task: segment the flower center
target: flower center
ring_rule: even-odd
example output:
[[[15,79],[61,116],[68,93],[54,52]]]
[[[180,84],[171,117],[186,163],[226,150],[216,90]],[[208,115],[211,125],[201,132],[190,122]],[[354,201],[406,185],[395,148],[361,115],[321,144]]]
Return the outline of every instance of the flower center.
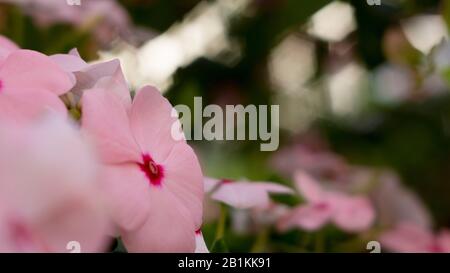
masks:
[[[228,184],[233,182],[233,180],[227,179],[222,179],[222,181],[221,179],[219,183],[222,184]]]
[[[143,163],[138,163],[140,170],[144,172],[146,176],[149,180],[150,184],[156,186],[161,186],[163,177],[164,177],[164,168],[156,163],[149,154],[144,154],[143,153],[142,158]]]
[[[319,210],[325,210],[329,208],[329,207],[328,203],[324,202],[319,202],[321,203],[315,204],[315,208]]]
[[[148,166],[151,172],[154,176],[157,176],[159,172],[158,169],[158,168],[155,162],[152,161],[148,163]]]

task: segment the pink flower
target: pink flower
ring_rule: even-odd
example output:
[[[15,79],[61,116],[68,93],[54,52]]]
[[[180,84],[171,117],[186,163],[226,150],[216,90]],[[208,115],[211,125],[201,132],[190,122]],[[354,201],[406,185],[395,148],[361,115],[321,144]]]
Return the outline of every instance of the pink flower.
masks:
[[[279,229],[285,230],[296,227],[311,231],[317,230],[321,228],[326,224],[331,222],[343,230],[349,232],[357,232],[367,230],[373,223],[375,216],[374,210],[368,198],[361,196],[350,196],[344,193],[324,190],[314,179],[303,172],[298,172],[295,176],[297,188],[302,195],[306,199],[307,203],[299,206],[287,214],[279,223]]]
[[[80,242],[81,252],[95,252],[104,250],[106,241],[105,233],[108,227],[108,223],[102,205],[99,200],[95,183],[98,175],[98,164],[91,148],[76,130],[61,119],[53,117],[48,117],[36,123],[27,123],[26,127],[20,127],[16,124],[8,123],[0,123],[0,193],[0,252],[69,252],[66,248],[68,243],[72,241]]]
[[[173,107],[155,88],[145,87],[138,92],[130,106],[115,93],[100,89],[94,89],[85,92],[82,99],[82,128],[94,139],[105,166],[105,179],[103,179],[102,188],[108,199],[112,216],[119,229],[120,234],[127,249],[132,252],[192,252],[196,249],[194,232],[200,228],[202,221],[202,208],[203,194],[202,173],[195,153],[184,140],[174,140],[171,130],[174,125],[180,133],[181,129],[179,121],[172,116]]]
[[[302,141],[293,144],[278,151],[272,159],[272,163],[280,172],[289,177],[295,174],[296,171],[300,169],[307,171],[316,177],[331,179],[334,181],[346,181],[348,175],[349,167],[345,159],[329,150],[327,143],[322,140],[320,136],[313,132],[311,132],[301,137]]]
[[[46,110],[52,110],[66,115],[66,109],[64,103],[57,97],[70,90],[74,83],[67,74],[55,63],[46,56],[38,52],[27,50],[15,50],[8,54],[6,58],[0,62],[0,119],[8,118],[17,121],[22,121],[32,119],[36,117]]]
[[[408,222],[427,229],[433,225],[432,216],[422,201],[417,194],[402,184],[400,178],[391,172],[385,172],[381,174],[377,174],[378,182],[371,193],[371,198],[377,210],[377,222],[382,226],[394,226],[403,222]]]
[[[396,252],[415,253],[431,252],[432,253],[450,253],[450,231],[445,229],[441,231],[436,235],[435,235],[429,230],[419,226],[405,222],[399,224],[393,229],[382,234],[379,239],[382,247],[390,251]]]
[[[223,179],[222,180],[209,178],[205,178],[204,182],[205,184],[205,192],[210,193],[212,199],[226,204],[235,208],[241,209],[262,208],[269,208],[271,204],[270,194],[289,194],[293,193],[292,190],[287,187],[275,183],[267,182],[234,181]]]

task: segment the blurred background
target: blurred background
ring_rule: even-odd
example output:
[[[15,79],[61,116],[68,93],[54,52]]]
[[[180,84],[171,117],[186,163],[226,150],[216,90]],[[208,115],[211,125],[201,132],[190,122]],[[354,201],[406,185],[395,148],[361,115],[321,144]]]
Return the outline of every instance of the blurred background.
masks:
[[[0,0],[0,33],[10,38],[22,47],[52,54],[66,52],[76,47],[83,58],[90,61],[120,58],[132,90],[147,83],[158,86],[173,105],[182,104],[193,106],[194,96],[202,96],[204,104],[280,105],[280,148],[274,152],[261,152],[259,141],[192,141],[207,177],[269,181],[292,185],[292,173],[302,167],[328,183],[362,182],[369,180],[393,180],[406,189],[420,205],[421,220],[431,227],[450,227],[450,45],[447,40],[450,23],[450,1],[426,0],[381,0],[378,6],[377,1],[283,0],[81,0],[81,6],[68,6],[65,0]],[[236,213],[225,236],[229,251],[301,251],[319,249],[295,243],[305,235],[298,231],[283,234],[246,231]],[[357,242],[333,230],[328,230],[330,240],[321,251],[365,250]],[[213,239],[215,223],[205,220],[204,233],[208,244]],[[405,204],[404,215],[415,209]],[[279,200],[287,204],[295,204],[299,200]],[[395,189],[384,192],[395,199]],[[377,197],[382,204],[385,199],[382,195]]]

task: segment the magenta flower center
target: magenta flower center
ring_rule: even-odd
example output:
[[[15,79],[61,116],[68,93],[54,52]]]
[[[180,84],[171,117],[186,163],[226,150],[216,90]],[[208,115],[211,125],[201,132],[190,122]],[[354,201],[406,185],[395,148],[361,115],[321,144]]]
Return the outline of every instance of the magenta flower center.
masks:
[[[23,222],[17,219],[12,218],[8,220],[9,235],[15,245],[19,251],[27,252],[32,251],[41,250],[46,251],[50,251],[49,247],[41,240],[34,234],[30,227]]]
[[[222,181],[221,179],[219,183],[222,184],[228,184],[233,182],[233,180],[227,179],[222,179]]]
[[[325,210],[329,208],[329,207],[328,203],[324,202],[320,202],[320,203],[315,204],[315,208],[319,210]]]
[[[150,184],[156,186],[161,186],[162,182],[162,180],[164,177],[164,170],[163,166],[160,165],[155,162],[149,154],[144,154],[143,153],[142,158],[143,163],[138,163],[140,170],[144,172],[146,176],[149,180]]]

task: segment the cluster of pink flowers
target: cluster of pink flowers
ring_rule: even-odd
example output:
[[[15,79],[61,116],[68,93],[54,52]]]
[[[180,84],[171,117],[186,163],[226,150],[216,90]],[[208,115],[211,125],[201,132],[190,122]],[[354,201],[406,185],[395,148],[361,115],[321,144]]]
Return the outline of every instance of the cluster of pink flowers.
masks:
[[[243,230],[249,219],[258,226],[273,226],[280,234],[295,228],[309,233],[320,230],[329,224],[351,235],[381,229],[376,235],[385,250],[403,252],[450,252],[450,233],[445,230],[435,236],[432,230],[431,217],[415,195],[402,186],[392,173],[373,174],[373,170],[352,166],[319,144],[304,143],[279,153],[272,163],[294,180],[295,190],[285,185],[264,181],[229,180],[204,177],[196,154],[183,138],[173,137],[182,133],[182,127],[169,102],[152,86],[143,87],[132,97],[118,60],[88,65],[74,49],[68,54],[47,56],[35,51],[19,49],[12,41],[0,36],[0,252],[66,252],[70,242],[79,242],[82,252],[95,252],[106,251],[113,238],[120,237],[127,250],[133,252],[208,252],[201,230],[202,222],[207,220],[208,210],[219,203],[232,208],[234,227]],[[302,202],[292,208],[274,201],[270,194],[296,195]],[[205,217],[203,210],[203,195],[207,195]]]
[[[343,231],[350,233],[366,232],[366,236],[379,241],[383,250],[393,252],[450,252],[449,230],[443,228],[436,236],[433,228],[434,224],[430,213],[417,195],[402,184],[398,176],[391,171],[350,165],[345,159],[331,151],[317,133],[311,132],[302,136],[301,140],[279,151],[273,158],[271,163],[282,173],[289,177],[293,176],[298,191],[306,202],[296,208],[289,210],[278,218],[277,227],[283,231],[292,228],[298,228],[308,231],[315,231],[321,229],[326,223],[331,223]]]
[[[46,56],[38,52],[20,49],[7,39],[0,37],[0,151],[0,251],[63,252],[70,241],[80,242],[81,252],[105,251],[110,238],[120,236],[127,250],[133,252],[194,252],[197,243],[203,249],[199,230],[202,223],[203,177],[197,157],[185,140],[173,140],[171,131],[174,124],[180,124],[172,115],[172,106],[154,87],[144,87],[132,98],[117,61],[91,65],[84,62],[74,51],[67,55]],[[82,112],[81,118],[77,123],[68,112],[78,109]]]

